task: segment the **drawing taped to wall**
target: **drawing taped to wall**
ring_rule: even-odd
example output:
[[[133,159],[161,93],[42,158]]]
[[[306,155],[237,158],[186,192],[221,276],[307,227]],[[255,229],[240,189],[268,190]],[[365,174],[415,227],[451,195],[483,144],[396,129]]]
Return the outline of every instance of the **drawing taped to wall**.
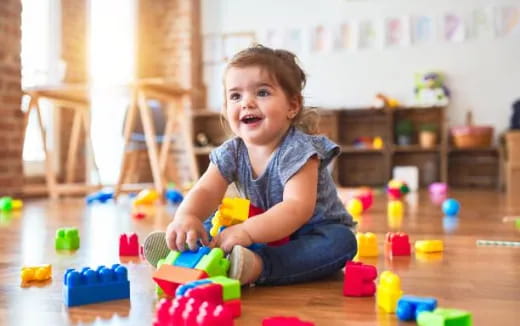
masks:
[[[433,42],[435,39],[435,22],[432,16],[418,15],[412,17],[412,39],[414,44],[424,44]]]
[[[453,13],[446,13],[443,18],[443,35],[445,40],[449,42],[461,42],[465,40],[466,32],[465,24],[463,19],[460,15]]]
[[[332,31],[333,45],[333,49],[336,51],[347,50],[351,50],[356,48],[355,40],[354,35],[353,24],[349,22],[343,22],[345,23],[338,24],[333,27]]]
[[[497,32],[501,36],[520,35],[520,7],[500,7],[502,8],[497,8],[496,21]]]
[[[391,17],[386,19],[385,24],[385,45],[388,47],[397,47],[408,46],[410,43],[410,20],[408,16],[404,16],[402,17]]]
[[[491,38],[495,36],[494,17],[494,12],[493,8],[489,7],[490,8],[480,8],[474,9],[471,15],[471,24],[470,28],[471,32],[471,37],[478,39],[487,38]]]

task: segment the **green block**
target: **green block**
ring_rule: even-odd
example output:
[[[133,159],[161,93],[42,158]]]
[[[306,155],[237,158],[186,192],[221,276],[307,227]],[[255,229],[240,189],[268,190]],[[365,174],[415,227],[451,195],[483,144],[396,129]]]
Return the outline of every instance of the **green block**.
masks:
[[[13,210],[12,209],[12,201],[13,201],[11,197],[1,197],[0,200],[0,211],[4,211],[4,212]]]
[[[204,270],[210,277],[221,276],[226,276],[230,266],[230,261],[224,257],[224,251],[219,248],[213,248],[208,254],[204,255],[195,267],[195,269]]]
[[[433,312],[425,311],[420,313],[417,318],[417,325],[422,326],[472,326],[472,317],[470,313],[466,311],[454,309],[442,308],[436,308]]]
[[[515,221],[516,228],[520,229],[520,218],[517,218]]]
[[[159,260],[156,267],[159,268],[162,264],[167,263],[171,265],[174,265],[174,263],[177,258],[180,254],[178,251],[170,251],[166,258],[163,258]]]
[[[157,298],[161,298],[164,297],[164,291],[157,285],[155,285],[155,291]]]
[[[226,301],[235,299],[239,299],[241,295],[241,289],[240,284],[238,280],[227,278],[229,277],[221,276],[215,276],[217,277],[212,277],[207,279],[215,283],[221,284],[223,287],[223,300]]]
[[[80,245],[80,240],[79,233],[77,228],[61,228],[56,231],[55,244],[55,248],[58,250],[77,250]]]

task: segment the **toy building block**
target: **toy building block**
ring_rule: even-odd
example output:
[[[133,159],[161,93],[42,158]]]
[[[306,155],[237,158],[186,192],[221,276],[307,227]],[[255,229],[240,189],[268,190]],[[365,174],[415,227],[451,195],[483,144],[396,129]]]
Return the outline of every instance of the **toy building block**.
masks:
[[[426,298],[413,296],[403,295],[399,300],[397,305],[396,314],[399,319],[403,321],[415,321],[420,313],[424,311],[433,311],[437,306],[437,300],[434,298]]]
[[[175,189],[167,189],[165,193],[165,198],[169,201],[174,204],[178,204],[182,202],[183,198],[183,197],[182,193]]]
[[[189,250],[181,252],[178,256],[174,262],[174,265],[177,266],[189,268],[193,268],[196,266],[203,256],[209,253],[211,249],[208,247],[203,246],[198,248],[198,250],[194,251],[189,251]]]
[[[217,211],[212,219],[212,227],[210,231],[211,236],[216,236],[222,226],[226,227],[232,225],[241,223],[248,219],[249,215],[250,202],[248,199],[238,198],[227,198],[227,197],[223,199],[218,211]]]
[[[387,216],[390,217],[402,217],[403,215],[404,210],[403,203],[399,200],[390,200],[387,205]]]
[[[206,278],[207,279],[202,279],[194,281],[189,282],[181,285],[176,289],[175,295],[176,297],[180,296],[184,296],[188,290],[195,288],[195,287],[207,284],[213,284],[213,282]]]
[[[34,281],[44,281],[52,278],[52,268],[50,264],[44,264],[46,265],[30,266],[22,266],[20,275],[22,283]]]
[[[138,237],[136,233],[133,233],[128,235],[123,233],[120,237],[119,242],[119,256],[139,256],[139,242]]]
[[[393,256],[411,256],[411,245],[409,240],[409,236],[405,233],[401,232],[395,233],[390,232],[386,234],[385,251]]]
[[[128,280],[127,269],[119,264],[114,264],[110,269],[102,265],[95,270],[86,267],[79,271],[72,269],[67,269],[64,276],[64,282],[63,293],[65,305],[69,307],[100,302],[123,299],[129,299],[130,295],[130,284]]]
[[[77,228],[61,228],[56,231],[55,244],[55,248],[58,250],[77,250],[80,245],[80,240],[79,233]]]
[[[160,259],[159,260],[156,267],[159,268],[162,264],[166,263],[170,265],[174,265],[174,263],[180,254],[178,251],[170,251],[168,255],[164,258]]]
[[[205,301],[212,303],[216,305],[224,303],[223,296],[223,285],[216,283],[205,283],[207,284],[202,284],[186,291],[185,296],[189,298],[194,298],[198,300]]]
[[[299,318],[295,317],[274,316],[272,317],[264,318],[262,321],[262,326],[314,326],[314,323],[307,321],[300,320]]]
[[[231,314],[233,318],[237,318],[241,316],[241,300],[239,299],[232,299],[234,300],[230,300],[223,302],[223,305],[226,310],[230,311]]]
[[[226,276],[230,266],[230,261],[226,258],[224,258],[224,251],[219,248],[213,248],[207,255],[203,256],[201,260],[197,264],[195,267],[196,269],[203,270],[211,277],[218,276]]]
[[[373,296],[376,290],[376,286],[374,281],[377,276],[377,270],[375,266],[354,262],[350,262],[350,261],[346,263],[344,277],[343,296],[354,296],[358,297],[363,296]]]
[[[388,313],[392,313],[396,311],[397,302],[401,297],[403,293],[400,286],[400,278],[395,274],[389,271],[384,271],[381,275],[377,291],[376,298],[377,306],[381,307],[384,311]]]
[[[417,317],[417,325],[422,326],[472,326],[472,316],[469,312],[461,310],[453,309],[441,308],[437,308],[432,312],[426,311],[420,313]]]
[[[426,253],[438,252],[442,252],[443,250],[443,241],[441,240],[422,240],[420,241],[416,241],[415,244],[415,250],[418,251]]]
[[[18,210],[22,208],[23,204],[22,200],[12,199],[14,198],[6,196],[4,197],[0,197],[0,211],[5,212],[9,212],[13,210]]]
[[[194,326],[233,326],[233,318],[230,311],[221,305],[217,305],[187,297],[179,297],[172,300],[162,299],[157,306],[156,318],[153,324],[155,326],[185,325]]]
[[[162,264],[154,273],[152,277],[157,284],[163,290],[166,295],[170,297],[174,296],[176,288],[180,285],[189,282],[201,279],[207,278],[207,274],[203,271],[192,269],[176,266],[166,264]]]
[[[141,191],[140,191],[134,200],[133,203],[134,206],[143,205],[151,205],[155,203],[159,197],[158,193],[154,190],[146,189]]]
[[[361,257],[374,257],[378,256],[377,236],[374,233],[368,232],[366,233],[357,233],[356,236],[357,241],[358,251],[357,255]]]
[[[240,284],[238,280],[233,279],[223,276],[216,276],[218,277],[213,277],[209,278],[209,280],[215,283],[221,284],[223,287],[223,300],[226,301],[235,299],[239,299],[241,295],[241,291]]]
[[[102,190],[91,194],[86,197],[86,202],[87,204],[91,204],[97,201],[101,203],[106,203],[108,200],[113,199],[114,191],[111,189],[104,189]]]

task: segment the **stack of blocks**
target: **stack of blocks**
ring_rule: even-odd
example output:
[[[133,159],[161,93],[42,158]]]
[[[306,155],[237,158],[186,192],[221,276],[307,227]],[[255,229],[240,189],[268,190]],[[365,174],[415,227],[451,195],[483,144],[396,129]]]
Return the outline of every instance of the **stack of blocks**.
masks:
[[[72,269],[67,269],[64,275],[64,280],[63,295],[65,305],[69,307],[93,303],[122,299],[128,299],[130,296],[130,286],[126,267],[122,266],[118,264],[114,264],[110,269],[102,265],[95,270],[86,267],[79,271]]]
[[[192,298],[184,297],[178,297],[172,300],[165,299],[161,300],[157,307],[157,316],[152,326],[168,326],[172,325],[179,326],[233,326],[233,318],[230,312],[225,309],[222,305],[216,305],[207,301],[203,301]]]
[[[224,252],[219,248],[215,248],[211,249],[207,247],[201,247],[196,251],[187,251],[180,253],[176,251],[171,251],[166,258],[159,260],[157,265],[158,269],[154,274],[153,278],[164,294],[172,298],[178,286],[190,282],[209,277],[222,276],[226,276],[230,265],[229,259],[224,258]]]
[[[80,240],[79,233],[77,228],[61,228],[56,231],[55,242],[55,246],[56,250],[77,250],[80,245]]]

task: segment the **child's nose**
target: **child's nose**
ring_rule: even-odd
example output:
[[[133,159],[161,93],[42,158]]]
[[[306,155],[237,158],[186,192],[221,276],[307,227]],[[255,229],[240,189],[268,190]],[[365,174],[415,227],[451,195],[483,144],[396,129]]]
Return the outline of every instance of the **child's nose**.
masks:
[[[242,109],[252,108],[254,105],[254,101],[253,97],[248,95],[244,95],[242,99],[242,101],[241,105]]]

